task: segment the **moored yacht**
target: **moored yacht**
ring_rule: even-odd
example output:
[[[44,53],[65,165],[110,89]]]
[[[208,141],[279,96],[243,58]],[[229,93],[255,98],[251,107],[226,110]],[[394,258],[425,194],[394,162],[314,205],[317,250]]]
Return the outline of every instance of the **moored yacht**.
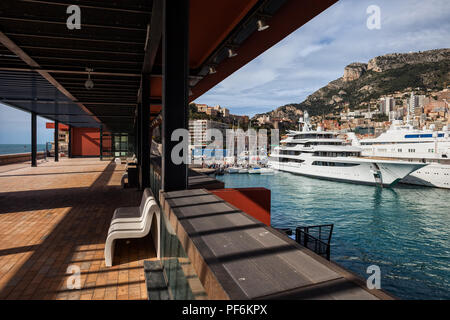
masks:
[[[230,174],[232,174],[239,173],[240,169],[239,167],[229,167],[224,170],[224,171]]]
[[[304,118],[299,121],[302,126],[301,131],[289,131],[287,136],[269,157],[269,166],[275,169],[312,177],[340,181],[363,184],[391,186],[415,170],[422,168],[426,164],[401,161],[380,160],[361,158],[361,148],[344,144],[345,140],[337,138],[337,133],[311,129],[308,113],[305,111]]]
[[[363,150],[362,156],[373,158],[394,159],[398,159],[406,161],[419,161],[427,164],[425,167],[415,170],[399,182],[433,187],[450,188],[450,140],[448,127],[444,127],[442,131],[435,131],[433,126],[426,130],[422,130],[414,129],[412,125],[398,120],[394,120],[390,128],[375,139],[365,139],[358,141],[353,138],[353,145],[357,146],[360,145]]]

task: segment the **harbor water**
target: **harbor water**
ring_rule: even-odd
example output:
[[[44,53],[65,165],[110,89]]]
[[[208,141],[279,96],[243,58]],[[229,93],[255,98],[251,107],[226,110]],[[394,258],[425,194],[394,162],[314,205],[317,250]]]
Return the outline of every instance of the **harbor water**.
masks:
[[[31,144],[0,144],[0,155],[5,154],[12,154],[27,153],[31,152]],[[45,151],[45,144],[37,144],[37,151]]]
[[[304,177],[288,173],[278,172],[273,175],[227,174],[216,178],[225,182],[225,188],[242,187],[264,187],[271,190],[271,225],[276,228],[292,228],[303,226],[334,223],[334,229],[331,244],[331,260],[365,279],[371,274],[366,273],[369,266],[376,265],[381,269],[381,288],[402,299],[450,299],[450,190],[415,186],[399,185],[393,188],[385,188],[328,181]]]

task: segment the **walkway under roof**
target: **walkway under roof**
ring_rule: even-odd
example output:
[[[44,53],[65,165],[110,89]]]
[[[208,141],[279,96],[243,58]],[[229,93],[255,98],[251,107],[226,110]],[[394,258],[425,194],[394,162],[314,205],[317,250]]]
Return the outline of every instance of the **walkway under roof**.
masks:
[[[66,25],[68,2],[60,0],[53,1],[29,0],[1,0],[0,8],[0,102],[28,111],[35,111],[38,115],[73,126],[96,127],[103,125],[105,129],[115,132],[133,132],[142,74],[151,74],[150,105],[150,118],[158,116],[162,108],[162,0],[133,0],[109,2],[94,0],[72,1],[81,8],[81,29],[69,30]],[[336,0],[230,0],[224,1],[190,0],[189,35],[189,70],[190,102],[195,99],[333,4]],[[83,86],[88,77],[87,67],[93,69],[91,75],[95,87],[89,91]],[[263,32],[257,32],[257,21],[262,19],[271,27]],[[238,55],[229,59],[227,51],[232,48]],[[210,73],[210,67],[216,68],[217,73]]]
[[[117,240],[114,266],[109,268],[105,267],[103,251],[108,229],[114,209],[118,207],[136,205],[141,197],[141,193],[132,188],[122,189],[120,180],[126,166],[96,159],[63,159],[59,162],[45,161],[35,168],[11,164],[0,167],[0,259],[0,299],[95,299],[147,299],[143,261],[157,258],[152,244],[151,235],[141,239]],[[70,266],[78,266],[80,270],[80,290],[69,290],[66,283],[72,274]]]

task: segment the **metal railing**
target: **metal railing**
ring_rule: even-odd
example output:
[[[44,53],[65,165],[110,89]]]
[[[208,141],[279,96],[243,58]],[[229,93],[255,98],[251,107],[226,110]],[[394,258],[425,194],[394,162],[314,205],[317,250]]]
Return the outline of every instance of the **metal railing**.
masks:
[[[320,255],[328,260],[330,260],[331,245],[330,245],[332,234],[334,224],[326,224],[328,225],[305,226],[301,226],[296,228],[295,233],[295,238],[296,242]]]

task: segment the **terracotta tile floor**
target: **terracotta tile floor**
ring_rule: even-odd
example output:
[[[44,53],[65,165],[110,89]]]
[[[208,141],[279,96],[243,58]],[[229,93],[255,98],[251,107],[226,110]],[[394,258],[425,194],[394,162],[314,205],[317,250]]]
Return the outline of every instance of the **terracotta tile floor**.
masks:
[[[10,165],[10,171],[3,165],[0,174],[0,299],[147,299],[143,266],[143,260],[154,259],[155,253],[150,236],[129,241],[123,240],[117,242],[113,268],[105,268],[103,251],[107,232],[114,209],[123,206],[137,206],[142,193],[134,189],[121,189],[120,180],[125,166],[95,159],[62,159],[57,163],[52,161],[40,163],[36,168]],[[80,273],[80,289],[70,289],[70,285],[78,269]]]

